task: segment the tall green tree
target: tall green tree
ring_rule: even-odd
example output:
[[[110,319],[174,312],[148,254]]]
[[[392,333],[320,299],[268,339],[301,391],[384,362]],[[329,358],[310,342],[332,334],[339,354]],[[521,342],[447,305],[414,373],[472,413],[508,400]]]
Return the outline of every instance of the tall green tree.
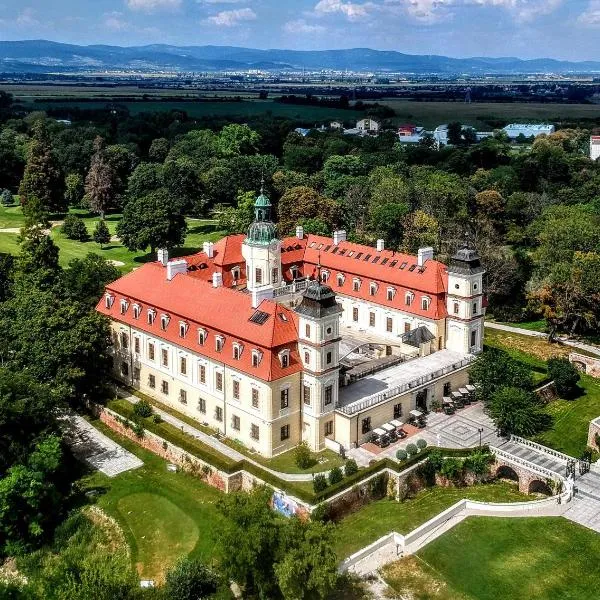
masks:
[[[503,435],[531,436],[550,427],[552,420],[551,416],[543,410],[540,400],[536,394],[518,387],[503,386],[497,389],[493,394],[488,406],[488,412],[494,423]]]
[[[79,173],[69,173],[65,179],[65,200],[68,206],[72,206],[77,207],[81,206],[85,190],[83,179]]]
[[[332,230],[340,218],[340,206],[333,200],[322,196],[312,188],[300,186],[288,190],[280,199],[278,205],[278,229],[280,235],[293,234],[296,225],[303,220],[307,219],[318,218]]]
[[[174,199],[165,189],[160,189],[145,196],[130,199],[125,207],[122,218],[117,225],[116,232],[126,247],[131,250],[146,250],[149,246],[153,254],[158,247],[169,248],[183,244],[187,230],[187,225],[185,219],[181,213],[178,200]]]
[[[197,559],[186,557],[177,562],[167,573],[165,583],[163,590],[165,597],[171,600],[198,600],[210,598],[215,594],[221,585],[221,579],[215,571]]]
[[[115,204],[118,192],[117,187],[117,174],[107,158],[104,140],[98,136],[94,142],[94,154],[92,157],[90,167],[85,180],[85,186],[86,200],[91,210],[99,214],[103,220],[105,212]]]
[[[50,213],[64,211],[66,207],[64,192],[64,181],[62,173],[53,152],[51,143],[47,128],[43,120],[38,120],[33,127],[33,136],[29,145],[25,170],[19,188],[20,202],[25,207],[32,197],[38,198],[45,210]]]

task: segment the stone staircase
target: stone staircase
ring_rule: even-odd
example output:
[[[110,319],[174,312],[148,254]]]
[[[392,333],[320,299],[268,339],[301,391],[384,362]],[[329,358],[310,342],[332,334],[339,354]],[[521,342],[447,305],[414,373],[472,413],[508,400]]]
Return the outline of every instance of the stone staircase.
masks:
[[[567,455],[528,440],[513,436],[498,447],[502,450],[516,457],[527,461],[564,477],[565,476],[567,464],[572,458]]]

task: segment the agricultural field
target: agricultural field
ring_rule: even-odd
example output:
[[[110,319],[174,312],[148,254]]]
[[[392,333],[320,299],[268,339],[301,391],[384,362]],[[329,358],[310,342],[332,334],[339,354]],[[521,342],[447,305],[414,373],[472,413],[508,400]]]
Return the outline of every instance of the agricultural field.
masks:
[[[113,237],[110,243],[102,248],[93,241],[82,242],[69,239],[61,231],[60,225],[61,221],[54,221],[51,233],[53,239],[60,249],[60,264],[65,267],[72,259],[85,257],[89,252],[94,252],[111,261],[125,273],[142,264],[156,258],[145,252],[131,252],[121,244],[119,240]],[[188,218],[188,232],[184,246],[173,250],[172,255],[185,255],[201,250],[203,241],[218,241],[225,234],[217,229],[214,221]],[[20,207],[0,207],[0,253],[18,254],[19,250],[18,240],[19,230],[24,224],[24,220]],[[79,216],[83,219],[90,235],[93,231],[99,219],[98,215],[91,215],[86,210],[72,209],[70,212]],[[106,216],[106,222],[110,232],[114,237],[116,226],[122,215],[116,214],[111,214]]]
[[[565,120],[586,118],[593,119],[600,119],[600,105],[576,104],[509,103],[474,103],[468,104],[461,102],[420,102],[390,99],[378,101],[396,111],[395,123],[408,121],[429,128],[434,128],[439,125],[451,121],[459,121],[464,124],[473,126],[480,130],[490,129],[484,120],[493,119],[505,120],[510,122],[521,121],[541,121],[560,122]]]
[[[513,600],[517,598],[543,600],[588,600],[600,584],[599,570],[589,567],[600,561],[600,536],[592,531],[561,518],[532,518],[510,519],[482,517],[470,517],[424,548],[416,555],[389,565],[383,569],[383,577],[398,595],[415,600]]]

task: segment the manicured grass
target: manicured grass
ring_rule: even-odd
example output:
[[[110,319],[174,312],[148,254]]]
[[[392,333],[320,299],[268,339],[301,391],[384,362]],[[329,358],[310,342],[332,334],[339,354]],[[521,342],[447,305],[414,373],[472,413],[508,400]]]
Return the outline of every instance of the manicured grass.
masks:
[[[110,478],[98,472],[85,476],[80,482],[84,490],[98,490],[97,504],[118,521],[123,529],[132,554],[132,564],[143,577],[160,580],[169,566],[184,554],[189,554],[209,561],[213,557],[215,540],[217,539],[221,519],[214,504],[221,496],[221,492],[203,483],[197,478],[182,472],[174,473],[167,471],[165,461],[115,433],[98,420],[93,425],[144,461],[143,467]]]
[[[412,498],[403,502],[387,499],[373,502],[341,520],[336,531],[336,550],[341,560],[392,531],[404,534],[408,533],[463,498],[491,502],[514,502],[532,500],[533,497],[520,493],[516,485],[502,480],[491,483],[459,488],[432,487],[422,491]]]
[[[69,239],[62,233],[60,225],[52,228],[51,235],[60,250],[59,258],[61,265],[66,266],[72,259],[85,257],[90,252],[96,253],[107,259],[115,262],[123,272],[128,272],[146,262],[157,259],[153,254],[140,252],[131,252],[118,241],[112,241],[102,248],[94,241],[81,242]],[[225,234],[218,230],[214,221],[188,218],[188,232],[184,246],[170,251],[173,257],[190,254],[201,250],[203,241],[218,241]],[[21,208],[17,206],[6,208],[0,206],[0,229],[22,227],[24,223]],[[18,233],[12,233],[0,232],[0,253],[18,254],[19,246],[17,242]],[[87,210],[77,209],[71,209],[70,213],[82,218],[91,236],[99,220],[99,216],[91,214]],[[111,235],[115,234],[117,224],[121,217],[121,214],[108,214],[105,220]]]
[[[595,566],[600,560],[600,536],[594,532],[561,518],[532,518],[512,519],[473,517],[464,521],[419,552],[417,556],[422,573],[420,582],[444,581],[448,588],[441,587],[440,593],[428,593],[432,586],[421,586],[411,595],[410,580],[406,582],[405,573],[413,577],[415,562],[408,563],[408,570],[403,568],[403,560],[384,568],[383,577],[396,591],[416,600],[513,600],[517,599],[554,600],[588,600],[594,597],[600,585],[600,572]]]
[[[546,321],[542,319],[542,320],[529,321],[519,322],[502,322],[498,321],[499,324],[537,332],[546,333],[547,331],[547,325]]]
[[[586,449],[589,421],[600,416],[600,381],[582,373],[579,384],[581,395],[573,400],[558,400],[547,405],[546,410],[554,419],[552,427],[534,438],[538,442],[575,457],[580,457]],[[553,355],[548,353],[554,353],[559,356],[566,356],[571,351],[568,347],[550,344],[544,340],[500,331],[486,329],[486,344],[506,351],[514,358],[532,367],[534,374],[545,374],[545,363],[542,357]]]

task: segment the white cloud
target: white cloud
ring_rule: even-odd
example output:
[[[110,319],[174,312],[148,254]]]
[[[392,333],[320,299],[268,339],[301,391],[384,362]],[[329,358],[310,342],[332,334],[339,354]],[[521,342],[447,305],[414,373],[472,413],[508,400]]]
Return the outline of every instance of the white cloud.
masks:
[[[590,0],[588,5],[584,12],[579,15],[578,19],[578,23],[590,27],[596,27],[600,26],[600,0]]]
[[[322,15],[338,13],[342,13],[351,21],[356,21],[368,16],[372,9],[376,8],[375,4],[368,2],[363,4],[359,4],[351,2],[346,2],[342,0],[321,0],[314,6],[314,13],[317,15]]]
[[[197,5],[198,4],[207,4],[211,5],[220,4],[232,4],[247,3],[248,0],[196,0]]]
[[[112,31],[125,31],[130,29],[130,25],[127,21],[123,19],[123,13],[116,11],[114,11],[109,13],[105,13],[103,23],[106,28]]]
[[[255,12],[250,8],[241,8],[243,9],[238,9],[222,11],[204,20],[206,21],[204,22],[223,27],[231,27],[239,24],[242,22],[256,20],[257,16]]]
[[[293,34],[320,34],[325,33],[326,29],[323,25],[313,24],[307,23],[305,19],[298,19],[300,20],[289,21],[284,24],[283,28],[286,33]]]
[[[130,10],[150,13],[163,10],[175,10],[181,7],[182,0],[125,0],[125,4]]]
[[[36,17],[36,13],[34,9],[30,7],[26,7],[16,16],[15,22],[18,26],[25,27],[35,27],[40,25],[40,21]]]

